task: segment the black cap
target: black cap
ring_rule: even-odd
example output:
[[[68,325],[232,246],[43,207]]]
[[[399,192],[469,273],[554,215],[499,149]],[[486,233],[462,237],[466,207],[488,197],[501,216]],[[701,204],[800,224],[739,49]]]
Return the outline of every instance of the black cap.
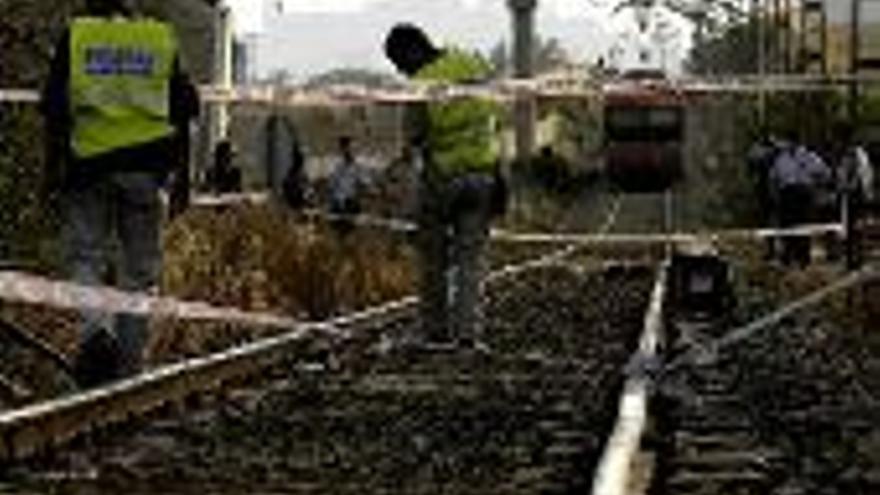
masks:
[[[131,15],[133,10],[131,2],[126,0],[86,0],[85,4],[87,10],[90,15],[101,16],[124,15]]]
[[[425,32],[418,26],[408,23],[399,23],[392,28],[385,41],[385,53],[388,59],[403,73],[411,76],[435,60],[441,52],[433,44]]]

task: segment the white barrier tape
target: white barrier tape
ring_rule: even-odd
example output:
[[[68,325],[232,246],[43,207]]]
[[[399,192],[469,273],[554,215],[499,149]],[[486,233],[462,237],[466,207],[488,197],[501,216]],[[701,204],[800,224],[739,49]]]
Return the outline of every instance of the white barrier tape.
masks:
[[[331,221],[349,221],[358,226],[365,227],[386,229],[396,232],[409,233],[418,231],[419,229],[416,223],[404,220],[392,219],[388,219],[364,215],[351,216],[335,214],[321,213],[313,215]]]
[[[413,232],[418,230],[417,225],[413,222],[398,219],[378,217],[364,214],[352,215],[335,214],[315,209],[302,210],[307,217],[315,219],[323,219],[329,221],[347,221],[357,226],[387,229],[396,232]],[[233,194],[209,195],[198,195],[191,201],[192,207],[205,208],[219,208],[243,205],[263,205],[271,201],[271,196],[267,193],[237,193]]]
[[[79,310],[84,309],[145,316],[150,315],[162,318],[179,319],[195,321],[218,321],[286,329],[292,328],[301,323],[294,319],[265,313],[251,313],[236,309],[219,307],[203,302],[188,302],[166,297],[153,296],[126,292],[108,287],[87,287],[70,282],[54,280],[22,272],[12,271],[0,272],[0,299],[8,302],[32,305],[45,305],[59,309]]]
[[[880,82],[880,76],[860,74],[855,76],[847,75],[751,75],[710,78],[682,78],[663,81],[592,80],[584,77],[541,77],[533,79],[506,79],[482,85],[440,85],[403,83],[397,88],[372,88],[354,85],[344,85],[318,88],[303,86],[232,87],[204,86],[200,88],[203,101],[213,103],[248,103],[293,106],[327,106],[378,103],[399,104],[446,100],[469,97],[507,101],[525,97],[566,98],[594,98],[608,91],[642,88],[654,88],[689,93],[739,93],[821,91],[833,87],[854,83],[871,84]],[[0,90],[0,103],[34,103],[40,100],[39,92],[31,89],[8,88]]]
[[[574,256],[582,246],[575,244],[569,244],[568,246],[540,258],[524,263],[520,265],[507,267],[494,274],[487,279],[486,283],[491,283],[506,278],[512,277],[529,270],[555,265],[570,257]],[[623,197],[617,197],[614,203],[608,212],[605,221],[598,231],[596,236],[600,238],[606,235],[615,224],[622,207]]]
[[[205,194],[195,196],[191,202],[191,206],[204,208],[223,207],[241,205],[261,205],[269,202],[271,196],[267,193],[233,193],[231,194],[209,195]]]
[[[743,240],[793,236],[816,236],[826,234],[844,234],[844,227],[839,224],[816,224],[792,228],[782,229],[760,229],[752,230],[744,229],[699,233],[651,234],[637,234],[633,233],[617,234],[563,234],[517,233],[500,230],[493,231],[492,240],[516,243],[533,243],[540,244],[557,243],[590,245],[613,244],[660,244],[670,242],[676,244],[681,244],[697,242],[705,240],[716,241],[741,239]]]
[[[746,340],[761,332],[766,330],[779,323],[786,318],[821,303],[834,294],[869,282],[880,278],[880,271],[877,266],[869,265],[836,281],[753,322],[731,331],[722,337],[706,345],[702,345],[683,354],[663,367],[663,373],[671,372],[690,364],[710,365],[716,362],[721,351],[736,344]]]
[[[611,234],[606,233],[610,225],[603,226],[598,234],[522,233],[499,229],[492,229],[490,236],[493,241],[527,244],[570,244],[591,245],[614,244],[661,244],[665,243],[682,244],[704,241],[744,240],[803,236],[813,237],[828,234],[845,235],[845,226],[839,223],[812,224],[789,228],[739,229],[688,233],[684,232],[669,234],[643,234],[633,233]],[[348,221],[357,226],[383,228],[398,232],[413,232],[418,230],[418,225],[412,221],[361,214],[352,216],[335,214],[313,209],[305,211],[306,216],[334,221],[339,220]],[[269,195],[265,193],[243,193],[245,194],[204,195],[196,197],[193,201],[193,205],[199,207],[214,207],[231,206],[239,204],[263,204],[269,201]]]
[[[402,85],[398,88],[371,88],[353,85],[317,88],[305,87],[246,87],[228,88],[202,87],[203,101],[214,103],[253,103],[294,107],[315,106],[344,106],[370,104],[410,104],[424,102],[439,102],[467,98],[476,98],[501,102],[510,102],[523,97],[555,97],[586,98],[599,96],[600,90],[586,88],[582,82],[569,85],[548,84],[539,80],[506,80],[483,85],[456,85],[414,84]]]
[[[409,104],[425,102],[440,102],[466,98],[475,98],[505,102],[512,102],[524,97],[565,98],[593,98],[601,95],[601,90],[585,79],[555,80],[546,79],[518,80],[511,79],[478,85],[452,85],[425,83],[402,84],[396,88],[375,88],[353,85],[346,85],[322,87],[292,86],[245,86],[233,87],[203,86],[198,89],[203,102],[224,104],[247,103],[285,106],[289,107],[342,106],[373,104]],[[0,102],[13,103],[35,103],[40,101],[40,92],[28,89],[0,89]]]
[[[38,91],[23,89],[0,89],[0,103],[39,103],[40,99],[40,95]]]
[[[184,301],[174,298],[127,292],[104,286],[96,287],[86,286],[66,281],[55,280],[19,271],[6,270],[0,272],[0,301],[78,311],[88,310],[191,321],[214,322],[265,327],[287,330],[297,328],[304,322],[291,318],[269,313],[248,312],[240,309],[216,306],[209,303]],[[356,318],[373,318],[398,310],[415,303],[416,298],[412,297],[360,313]],[[486,277],[493,281],[540,265],[527,263],[520,265],[510,265]]]

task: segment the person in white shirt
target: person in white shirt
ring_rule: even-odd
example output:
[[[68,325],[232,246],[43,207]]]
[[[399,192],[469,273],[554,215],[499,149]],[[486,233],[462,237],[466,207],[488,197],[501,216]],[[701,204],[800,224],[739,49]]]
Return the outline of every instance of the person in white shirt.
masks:
[[[776,194],[779,207],[779,219],[781,228],[793,228],[807,223],[813,219],[817,198],[821,188],[830,182],[831,172],[821,157],[803,145],[798,145],[791,142],[784,142],[770,172],[770,181]],[[803,267],[810,263],[810,236],[783,236],[782,262],[787,265],[796,264]]]
[[[339,140],[341,158],[329,179],[329,209],[332,214],[346,217],[360,214],[362,210],[362,198],[370,186],[370,182],[363,165],[357,162],[353,150],[351,137],[343,136]],[[350,219],[343,218],[336,222],[341,229],[346,232],[350,230],[352,226]]]
[[[873,165],[867,152],[855,139],[855,134],[852,126],[844,125],[838,131],[838,138],[841,148],[836,177],[836,182],[839,204],[850,242],[846,243],[848,264],[852,269],[860,263],[857,255],[860,250],[858,232],[854,227],[858,221],[866,204],[874,203],[874,174]]]

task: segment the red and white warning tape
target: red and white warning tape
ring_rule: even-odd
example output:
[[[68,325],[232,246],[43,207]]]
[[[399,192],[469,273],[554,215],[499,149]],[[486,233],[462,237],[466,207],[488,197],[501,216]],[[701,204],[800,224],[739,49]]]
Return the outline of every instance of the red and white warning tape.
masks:
[[[704,241],[717,242],[727,240],[743,240],[805,236],[815,237],[828,234],[845,235],[845,227],[839,223],[824,223],[785,228],[737,229],[701,232],[664,234],[631,233],[609,234],[603,230],[599,233],[592,234],[564,233],[523,233],[494,228],[491,235],[493,241],[523,244],[568,244],[572,245],[659,244],[667,243],[682,244]],[[407,220],[380,217],[364,214],[353,216],[336,215],[318,210],[308,210],[304,212],[310,217],[331,220],[347,220],[358,226],[385,229],[398,232],[413,232],[419,229],[417,224]],[[193,201],[194,206],[207,208],[229,206],[241,204],[264,204],[270,200],[270,195],[263,193],[250,193],[246,194],[230,194],[214,196],[206,195],[196,197]]]
[[[295,328],[299,323],[295,319],[264,313],[251,313],[235,309],[214,306],[207,303],[182,301],[177,299],[125,292],[109,287],[90,287],[64,281],[55,280],[19,271],[2,271],[0,275],[0,299],[6,302],[46,306],[59,309],[78,310],[85,309],[137,315],[150,315],[161,318],[181,319],[195,321],[218,321],[285,329]]]
[[[355,104],[401,104],[472,97],[507,102],[526,97],[579,99],[600,97],[607,90],[631,88],[661,89],[690,94],[716,93],[809,92],[822,91],[852,83],[867,84],[880,83],[880,77],[873,75],[749,75],[708,77],[685,77],[663,81],[598,80],[576,75],[559,77],[547,76],[530,79],[506,79],[478,85],[441,85],[429,83],[405,84],[389,88],[371,88],[355,85],[342,85],[322,87],[298,86],[201,86],[202,99],[207,102],[232,104],[237,103],[267,104],[287,106],[343,106]],[[31,89],[0,89],[0,103],[34,103],[40,100],[39,92]]]

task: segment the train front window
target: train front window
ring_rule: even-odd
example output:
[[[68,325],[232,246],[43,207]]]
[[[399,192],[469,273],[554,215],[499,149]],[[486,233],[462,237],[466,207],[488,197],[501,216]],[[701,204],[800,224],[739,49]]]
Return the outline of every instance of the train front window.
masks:
[[[682,121],[680,109],[673,107],[618,107],[609,109],[606,115],[606,129],[607,139],[611,141],[671,141],[680,139],[681,135]]]
[[[669,107],[665,108],[653,108],[648,111],[648,126],[651,128],[652,140],[657,141],[669,141],[681,139],[682,121],[681,109],[674,107]]]
[[[645,109],[637,107],[633,108],[620,107],[609,109],[606,116],[606,130],[607,138],[612,141],[636,141],[648,139],[646,121],[647,116]]]

